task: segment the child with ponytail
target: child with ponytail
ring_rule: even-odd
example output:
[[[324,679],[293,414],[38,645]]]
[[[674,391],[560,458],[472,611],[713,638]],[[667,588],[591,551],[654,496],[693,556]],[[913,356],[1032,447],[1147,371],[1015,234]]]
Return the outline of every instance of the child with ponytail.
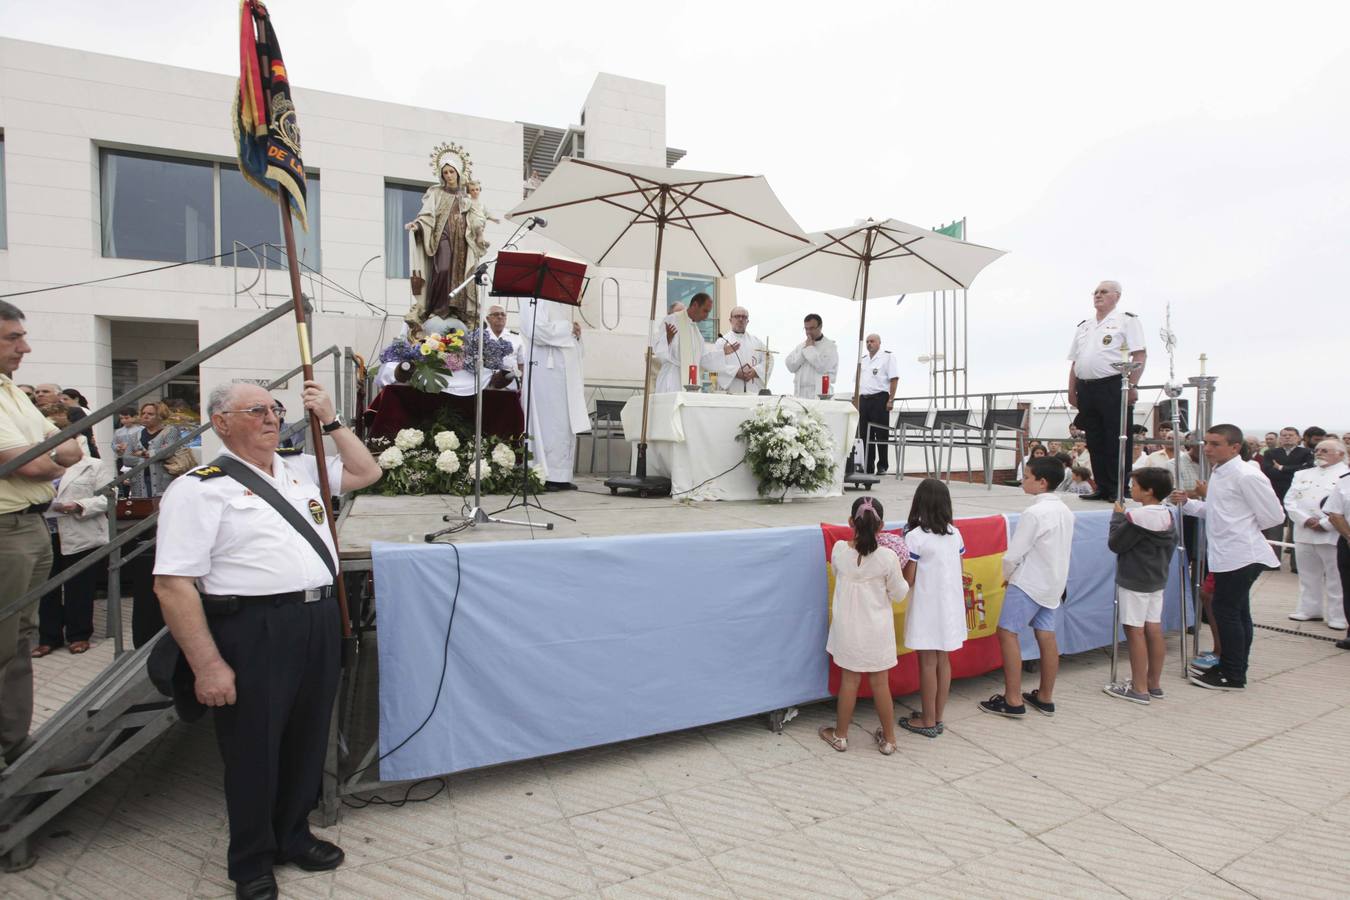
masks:
[[[838,752],[847,750],[847,737],[863,673],[867,674],[881,726],[872,734],[880,752],[889,756],[895,749],[895,719],[887,673],[898,662],[892,603],[903,599],[906,587],[900,572],[901,561],[895,550],[879,545],[878,535],[883,526],[883,508],[879,500],[862,496],[853,503],[849,524],[854,532],[854,540],[837,542],[830,553],[835,583],[827,650],[842,671],[835,725],[819,728],[818,735]]]

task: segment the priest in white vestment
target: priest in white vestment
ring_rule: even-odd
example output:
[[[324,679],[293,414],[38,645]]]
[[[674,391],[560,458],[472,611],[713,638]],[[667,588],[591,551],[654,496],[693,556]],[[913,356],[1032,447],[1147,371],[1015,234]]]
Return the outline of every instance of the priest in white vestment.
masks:
[[[523,301],[520,320],[525,368],[525,383],[521,398],[529,417],[531,464],[543,466],[546,489],[553,491],[577,489],[572,482],[575,460],[576,435],[590,429],[584,396],[580,324],[571,321],[570,309],[567,305],[545,300]]]
[[[691,298],[687,309],[667,315],[651,340],[653,359],[661,364],[653,390],[654,393],[679,391],[689,382],[689,366],[698,366],[697,381],[701,383],[701,372],[711,364],[717,365],[697,323],[706,319],[712,308],[712,299],[707,293],[698,293]]]
[[[788,370],[794,373],[794,395],[806,399],[817,398],[822,392],[823,377],[829,376],[831,386],[828,393],[833,393],[838,370],[839,356],[835,342],[823,336],[821,316],[813,313],[804,318],[805,341],[792,351],[785,360]]]
[[[765,384],[769,373],[767,356],[762,340],[748,333],[749,313],[744,307],[735,307],[730,314],[730,331],[717,339],[711,354],[713,364],[709,366],[709,370],[717,373],[719,391],[731,394],[758,394]]]

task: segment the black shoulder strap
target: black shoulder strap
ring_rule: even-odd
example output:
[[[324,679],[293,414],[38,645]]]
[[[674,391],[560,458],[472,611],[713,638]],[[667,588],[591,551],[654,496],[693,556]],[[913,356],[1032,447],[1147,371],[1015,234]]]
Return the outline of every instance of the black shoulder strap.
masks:
[[[222,455],[213,461],[211,465],[217,467],[252,491],[276,510],[309,544],[324,562],[334,580],[337,580],[337,569],[328,548],[310,524],[279,492],[245,464],[232,457]],[[328,505],[323,503],[327,511]]]

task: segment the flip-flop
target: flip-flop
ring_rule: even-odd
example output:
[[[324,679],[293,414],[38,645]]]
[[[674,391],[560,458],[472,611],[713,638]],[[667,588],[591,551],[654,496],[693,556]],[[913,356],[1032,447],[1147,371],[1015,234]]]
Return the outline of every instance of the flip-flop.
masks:
[[[818,729],[818,736],[838,752],[844,752],[848,749],[847,738],[838,737],[833,726],[823,726]]]
[[[886,740],[883,729],[879,728],[874,731],[873,736],[878,748],[879,752],[884,755],[892,755],[897,749],[895,744]]]
[[[77,641],[70,644],[68,649],[71,654],[76,655],[86,653],[90,648],[90,642],[86,641]]]
[[[899,727],[907,731],[932,739],[938,738],[939,733],[937,726],[929,727],[913,724],[912,719],[908,717],[901,719],[898,723]]]

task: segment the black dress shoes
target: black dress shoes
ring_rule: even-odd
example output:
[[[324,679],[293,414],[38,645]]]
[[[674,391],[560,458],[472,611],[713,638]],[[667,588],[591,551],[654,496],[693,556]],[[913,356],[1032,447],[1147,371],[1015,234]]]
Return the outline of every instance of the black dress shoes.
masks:
[[[1080,499],[1087,501],[1098,501],[1111,503],[1115,502],[1115,497],[1098,490],[1085,495],[1080,495]]]
[[[1335,641],[1335,646],[1340,649],[1346,650],[1350,650],[1350,637]]]
[[[270,872],[246,882],[236,882],[235,893],[237,900],[275,900],[278,896],[278,887],[274,875]]]
[[[341,865],[345,858],[345,854],[337,845],[321,839],[315,838],[307,849],[288,858],[284,859],[278,858],[277,863],[289,862],[304,870],[313,872],[332,870]]]

